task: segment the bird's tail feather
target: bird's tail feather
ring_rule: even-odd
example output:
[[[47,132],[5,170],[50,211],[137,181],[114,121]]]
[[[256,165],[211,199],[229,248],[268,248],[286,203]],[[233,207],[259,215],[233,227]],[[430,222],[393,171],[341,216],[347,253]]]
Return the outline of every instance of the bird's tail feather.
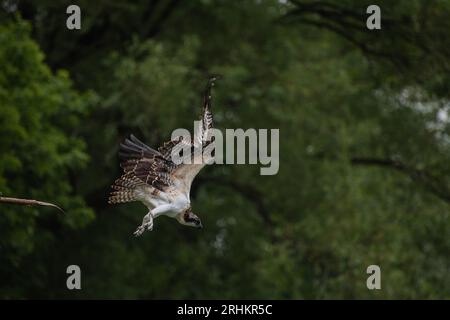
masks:
[[[130,202],[138,200],[136,190],[136,188],[145,184],[141,180],[136,177],[130,176],[129,174],[125,174],[115,181],[115,182],[112,186],[113,191],[110,194],[108,201],[110,204]]]

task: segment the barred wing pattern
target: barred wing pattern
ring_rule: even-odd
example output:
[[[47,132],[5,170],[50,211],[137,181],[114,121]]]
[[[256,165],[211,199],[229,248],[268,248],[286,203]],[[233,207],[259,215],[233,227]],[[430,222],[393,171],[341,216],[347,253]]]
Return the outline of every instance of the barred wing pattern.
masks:
[[[212,104],[211,90],[218,78],[217,76],[213,76],[209,80],[205,90],[204,97],[203,111],[200,125],[196,130],[191,147],[191,155],[192,164],[182,164],[176,167],[173,173],[173,176],[178,179],[182,180],[187,188],[187,193],[189,194],[190,187],[195,177],[198,173],[212,158],[204,158],[203,152],[214,140],[212,136],[213,122],[213,118],[211,110]]]
[[[199,147],[206,147],[211,142],[211,133],[213,126],[213,117],[211,111],[211,99],[212,101],[211,92],[212,87],[215,85],[215,80],[217,80],[217,77],[211,77],[206,88],[204,95],[204,101],[203,112],[200,126],[197,130],[196,134],[197,140],[193,143]]]

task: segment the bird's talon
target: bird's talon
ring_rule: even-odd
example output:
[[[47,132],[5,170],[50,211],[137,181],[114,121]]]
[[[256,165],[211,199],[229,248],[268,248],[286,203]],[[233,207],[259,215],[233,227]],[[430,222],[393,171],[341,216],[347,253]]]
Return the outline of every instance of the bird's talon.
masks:
[[[142,234],[145,230],[146,229],[142,226],[139,226],[134,233],[134,234],[137,238],[138,236],[142,235]]]
[[[134,234],[136,237],[140,236],[147,230],[152,231],[153,227],[153,224],[151,223],[145,223],[138,227],[134,233]]]
[[[148,223],[144,225],[145,229],[151,231],[152,231],[153,227],[153,224],[152,223]]]

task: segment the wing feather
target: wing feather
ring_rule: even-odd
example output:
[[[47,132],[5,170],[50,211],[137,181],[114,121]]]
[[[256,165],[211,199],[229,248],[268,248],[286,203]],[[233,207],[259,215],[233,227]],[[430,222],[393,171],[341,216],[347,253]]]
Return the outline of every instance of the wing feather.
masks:
[[[211,159],[203,159],[203,151],[209,144],[213,142],[212,132],[213,124],[213,116],[211,111],[212,105],[212,98],[211,91],[215,84],[215,81],[220,77],[216,76],[211,76],[208,82],[204,93],[203,114],[202,112],[201,122],[196,131],[195,137],[191,143],[187,142],[180,137],[179,139],[170,141],[164,144],[159,150],[166,157],[171,157],[172,154],[178,154],[180,149],[188,144],[191,150],[190,157],[193,163],[187,164],[182,163],[177,165],[174,169],[172,175],[173,179],[181,180],[185,184],[187,192],[189,194],[190,187],[195,177],[199,172]]]
[[[209,130],[213,128],[213,116],[211,111],[212,105],[212,97],[211,93],[212,89],[215,85],[215,81],[220,77],[217,76],[212,76],[209,80],[204,93],[203,111],[200,125],[196,128],[196,132],[195,136],[196,138],[194,141],[195,146],[204,148],[207,144],[211,142],[211,130]]]
[[[124,171],[124,176],[130,176],[137,179],[143,183],[153,187],[161,191],[167,191],[167,189],[173,186],[173,182],[168,174],[174,170],[175,166],[172,162],[164,157],[160,152],[153,149],[145,144],[134,136],[132,135],[121,144],[120,145],[119,155],[121,162],[121,166]]]

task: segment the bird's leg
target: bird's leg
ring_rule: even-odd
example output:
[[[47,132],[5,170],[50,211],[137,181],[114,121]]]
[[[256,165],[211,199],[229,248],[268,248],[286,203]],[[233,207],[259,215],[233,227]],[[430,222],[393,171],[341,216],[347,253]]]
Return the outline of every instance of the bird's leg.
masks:
[[[142,223],[136,230],[134,233],[135,236],[140,236],[144,232],[147,230],[150,230],[150,232],[153,228],[153,218],[152,211],[148,212],[144,217]]]
[[[148,230],[152,230],[153,226],[153,219],[162,214],[170,211],[174,210],[174,208],[172,204],[166,204],[155,208],[149,212],[146,216],[144,216],[142,224],[137,229],[134,233],[135,236],[141,236],[144,231]]]

